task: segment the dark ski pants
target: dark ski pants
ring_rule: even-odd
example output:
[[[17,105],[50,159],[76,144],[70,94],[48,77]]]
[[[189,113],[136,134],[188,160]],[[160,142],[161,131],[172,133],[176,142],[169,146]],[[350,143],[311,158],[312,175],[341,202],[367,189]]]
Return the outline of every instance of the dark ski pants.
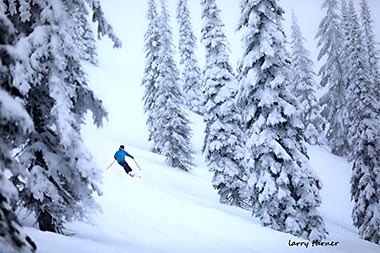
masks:
[[[123,167],[127,174],[129,174],[132,170],[126,161],[123,161],[118,163]]]

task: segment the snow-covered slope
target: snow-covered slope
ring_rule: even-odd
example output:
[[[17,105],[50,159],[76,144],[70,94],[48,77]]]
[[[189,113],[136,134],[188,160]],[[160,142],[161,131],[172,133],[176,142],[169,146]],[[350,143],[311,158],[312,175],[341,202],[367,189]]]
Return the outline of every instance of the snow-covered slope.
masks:
[[[199,152],[196,156],[196,167],[189,173],[168,167],[164,162],[164,157],[149,152],[146,148],[131,144],[126,144],[127,151],[134,155],[143,171],[143,179],[134,179],[126,175],[120,166],[115,163],[109,170],[104,171],[103,196],[97,198],[104,212],[92,215],[93,225],[80,222],[69,224],[68,231],[74,235],[68,237],[44,232],[29,228],[27,231],[38,244],[40,253],[78,253],[119,253],[123,252],[144,253],[163,252],[167,253],[192,252],[244,253],[261,252],[360,252],[365,253],[380,252],[380,246],[359,239],[355,229],[351,224],[350,215],[351,207],[349,191],[350,165],[341,158],[331,155],[324,149],[317,147],[310,147],[311,163],[325,185],[322,193],[323,203],[321,210],[330,234],[327,242],[338,242],[337,246],[316,246],[310,245],[289,246],[296,242],[307,242],[301,239],[263,227],[252,217],[250,212],[236,208],[218,204],[218,194],[212,189],[211,176],[204,164],[203,159],[200,153],[203,123],[200,117],[192,114],[193,128],[198,128],[193,139],[195,148]],[[102,135],[100,131],[88,126],[84,132],[86,141],[99,167],[106,168],[112,161],[113,153],[123,141],[122,137],[117,141]],[[138,169],[130,159],[129,161],[135,171],[139,173]]]

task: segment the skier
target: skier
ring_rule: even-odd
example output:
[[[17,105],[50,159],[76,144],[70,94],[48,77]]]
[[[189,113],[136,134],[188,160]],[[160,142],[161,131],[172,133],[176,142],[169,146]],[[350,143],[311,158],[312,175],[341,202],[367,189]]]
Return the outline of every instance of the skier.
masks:
[[[132,170],[128,164],[125,160],[125,156],[127,156],[133,159],[134,159],[134,157],[124,150],[124,145],[120,145],[119,150],[115,153],[114,157],[116,161],[117,160],[119,164],[123,167],[127,174],[133,177],[136,176],[132,173],[129,173],[133,171]]]

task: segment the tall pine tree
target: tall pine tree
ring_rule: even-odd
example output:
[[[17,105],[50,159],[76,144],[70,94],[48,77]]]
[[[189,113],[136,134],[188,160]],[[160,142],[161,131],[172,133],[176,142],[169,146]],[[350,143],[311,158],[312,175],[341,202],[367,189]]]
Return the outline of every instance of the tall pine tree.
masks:
[[[360,4],[361,8],[361,16],[362,24],[364,31],[364,38],[363,42],[368,54],[369,76],[372,83],[377,87],[374,92],[378,92],[377,96],[380,98],[380,59],[379,52],[376,47],[376,43],[373,28],[373,20],[371,16],[370,8],[369,8],[367,0],[362,0]]]
[[[380,103],[377,96],[377,88],[369,76],[371,72],[368,65],[368,54],[363,42],[363,33],[356,15],[353,2],[350,0],[348,10],[349,20],[350,20],[348,33],[350,38],[348,50],[351,61],[348,79],[349,83],[347,96],[350,125],[349,130],[349,139],[351,147],[351,151],[349,158],[353,163],[351,183],[351,193],[354,204],[352,215],[353,223],[359,230],[360,236],[364,239],[375,243],[380,244],[380,234],[379,230],[380,218],[379,214],[380,206],[380,119],[378,112],[380,108]]]
[[[160,29],[160,45],[158,55],[157,64],[158,76],[156,81],[157,93],[154,101],[155,105],[152,107],[155,121],[154,131],[156,131],[153,136],[155,137],[154,141],[156,146],[161,150],[160,153],[166,157],[166,161],[169,166],[175,167],[184,170],[190,170],[192,163],[192,149],[190,141],[191,135],[191,131],[187,114],[184,110],[184,95],[179,84],[179,71],[173,56],[174,50],[171,28],[169,24],[169,15],[166,4],[166,0],[162,0],[161,5],[162,9],[160,19],[158,20]]]
[[[320,116],[321,109],[315,93],[318,86],[315,80],[313,68],[313,63],[310,57],[310,53],[304,46],[304,40],[294,12],[292,13],[291,38],[291,47],[292,51],[291,58],[291,75],[292,93],[296,96],[300,103],[301,119],[304,125],[304,130],[306,141],[311,144],[327,144],[324,135],[322,127],[325,123],[325,120]]]
[[[93,197],[94,192],[101,193],[97,185],[100,179],[100,174],[92,162],[92,158],[84,146],[80,133],[81,124],[87,111],[92,111],[95,125],[100,126],[106,114],[100,100],[97,99],[87,85],[86,77],[81,64],[81,60],[87,60],[91,61],[92,57],[86,58],[82,46],[85,44],[77,34],[78,29],[88,29],[88,24],[84,27],[76,27],[87,23],[75,23],[79,14],[68,10],[78,10],[87,6],[84,1],[65,1],[57,0],[51,1],[36,0],[29,2],[23,1],[9,9],[10,17],[20,35],[17,47],[23,50],[23,54],[14,73],[16,86],[30,86],[27,92],[26,107],[34,122],[35,130],[24,149],[19,158],[24,167],[28,168],[26,177],[20,179],[15,177],[23,205],[35,213],[40,229],[55,232],[62,232],[65,222],[75,219],[85,219],[89,209],[97,207]],[[115,37],[111,28],[104,18],[99,1],[88,1],[90,7],[93,11],[93,17],[99,24],[98,35],[107,35],[114,39],[115,46],[120,46],[120,41]],[[92,45],[84,48],[94,48]]]
[[[245,154],[245,164],[251,173],[250,178],[252,194],[253,215],[258,218],[263,225],[313,241],[322,239],[326,237],[324,222],[317,209],[321,202],[319,192],[322,185],[310,166],[304,141],[303,125],[300,120],[295,98],[286,90],[289,83],[286,68],[287,55],[285,51],[284,35],[280,24],[283,11],[278,5],[276,0],[242,0],[240,5],[241,15],[238,28],[243,34],[242,42],[244,51],[239,68],[240,89],[238,96],[238,104],[241,109],[248,136]]]
[[[20,101],[23,97],[20,91],[12,85],[11,73],[14,69],[15,62],[18,57],[15,50],[9,50],[14,46],[16,35],[16,30],[6,15],[7,11],[7,5],[0,3],[0,134],[0,231],[0,246],[1,252],[8,253],[30,253],[35,251],[36,247],[29,237],[25,235],[16,215],[11,207],[10,203],[16,199],[17,201],[18,194],[15,188],[9,180],[9,175],[4,175],[7,172],[14,176],[23,174],[21,166],[11,154],[12,147],[15,143],[22,143],[33,129],[33,122]]]
[[[32,240],[24,233],[21,225],[14,211],[11,207],[11,202],[18,199],[18,194],[17,190],[12,184],[5,172],[9,172],[14,176],[23,175],[24,173],[20,165],[10,153],[12,146],[11,142],[16,138],[23,136],[32,131],[33,124],[29,116],[21,104],[1,87],[0,90],[0,130],[1,134],[0,141],[0,244],[1,252],[12,253],[27,253],[34,252],[36,246]],[[3,88],[4,81],[9,81],[3,79],[4,69],[4,65],[0,61],[0,83]],[[0,16],[0,31],[3,31],[2,21]],[[4,52],[0,49],[1,58],[4,58]],[[2,33],[1,37],[5,36]]]
[[[202,0],[202,17],[204,21],[202,32],[202,41],[205,47],[206,55],[206,61],[204,73],[203,95],[202,99],[204,120],[206,124],[204,144],[204,151],[207,163],[211,171],[214,172],[213,183],[214,188],[218,190],[221,203],[247,208],[249,204],[247,188],[248,173],[242,165],[244,142],[245,138],[241,126],[241,117],[236,107],[235,100],[238,88],[238,84],[234,77],[232,68],[229,62],[229,51],[227,39],[222,29],[224,26],[220,18],[220,11],[217,6],[215,0]]]
[[[180,64],[183,66],[181,74],[181,80],[183,84],[183,90],[185,94],[186,98],[185,99],[187,104],[191,110],[197,113],[201,113],[200,103],[201,93],[201,73],[195,53],[196,43],[196,38],[193,32],[191,23],[190,14],[187,5],[187,0],[178,0],[177,13],[177,19],[179,26],[179,42]]]
[[[348,83],[349,83],[348,79],[350,64],[351,64],[350,60],[349,49],[348,51],[350,40],[349,27],[350,21],[349,14],[348,16],[347,4],[346,0],[341,0],[341,21],[340,25],[343,37],[342,36],[343,41],[341,47],[341,56],[342,56],[340,61],[342,66],[342,75],[344,83],[344,87],[348,87]],[[343,118],[348,121],[347,110],[347,109],[344,105],[343,109],[346,117]],[[343,95],[347,96],[346,89],[344,90],[345,94]],[[344,125],[348,125],[346,122]]]
[[[322,106],[322,115],[328,122],[327,132],[326,136],[333,153],[339,155],[347,155],[349,151],[347,139],[347,122],[346,97],[346,87],[343,75],[342,50],[342,45],[344,42],[344,38],[340,27],[341,19],[337,12],[339,9],[339,5],[338,0],[323,0],[322,9],[326,9],[326,14],[320,23],[316,37],[319,38],[318,45],[320,49],[318,60],[326,56],[326,61],[320,69],[319,72],[321,79],[320,83],[322,87],[327,87],[328,91],[319,99]]]
[[[157,83],[157,79],[159,75],[158,65],[160,45],[160,29],[158,19],[157,9],[155,0],[148,0],[148,9],[146,17],[148,21],[148,26],[144,36],[145,42],[145,68],[142,83],[145,89],[144,98],[143,96],[144,104],[144,111],[147,115],[147,119],[146,123],[148,127],[149,135],[149,141],[153,142],[152,152],[159,153],[161,152],[162,147],[158,146],[156,141],[159,134],[156,130],[156,124],[157,108],[155,103],[157,95],[158,90]]]

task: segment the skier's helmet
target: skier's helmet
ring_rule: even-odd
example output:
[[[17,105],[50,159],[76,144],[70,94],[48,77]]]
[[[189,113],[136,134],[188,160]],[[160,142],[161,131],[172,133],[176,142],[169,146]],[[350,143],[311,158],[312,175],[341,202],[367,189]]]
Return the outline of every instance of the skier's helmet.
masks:
[[[120,145],[120,149],[124,149],[124,145]]]

